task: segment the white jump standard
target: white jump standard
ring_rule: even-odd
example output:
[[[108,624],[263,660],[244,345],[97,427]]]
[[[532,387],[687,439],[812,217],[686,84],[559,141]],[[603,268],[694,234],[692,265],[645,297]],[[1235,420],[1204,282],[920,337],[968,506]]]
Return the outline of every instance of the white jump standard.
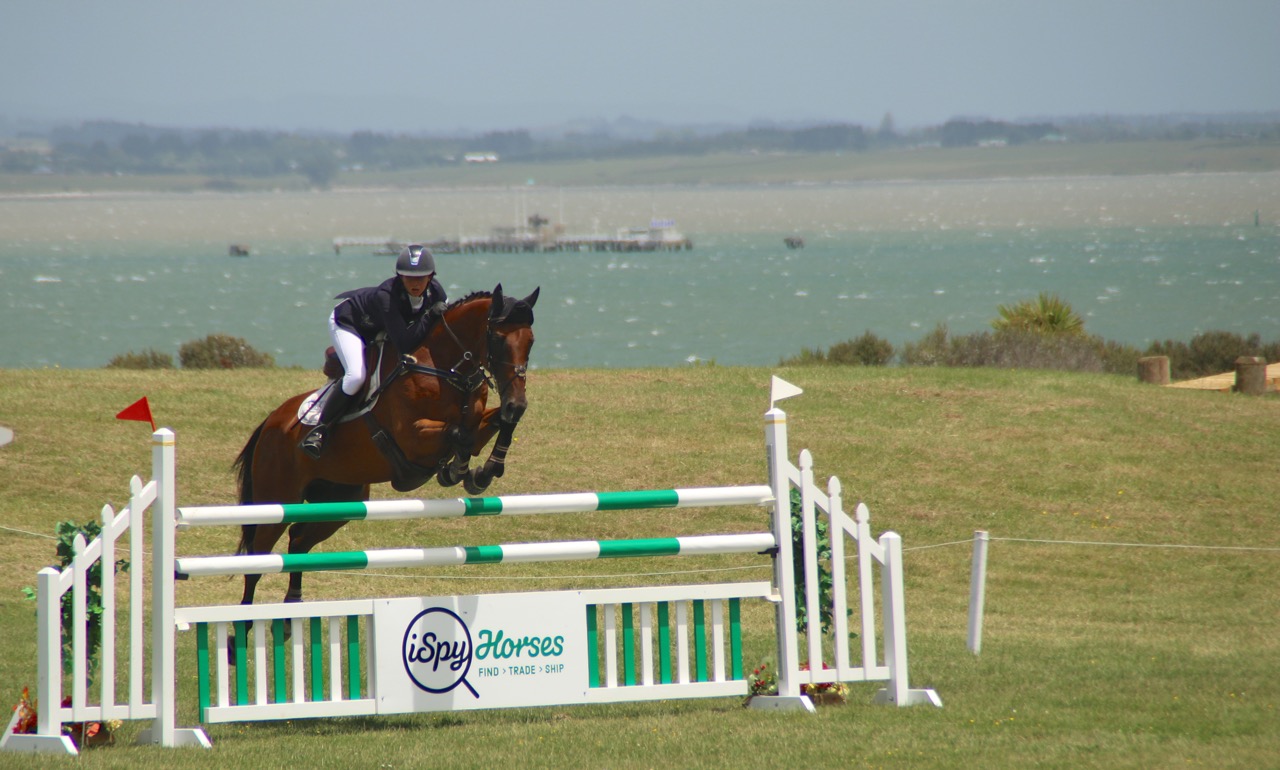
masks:
[[[0,739],[0,750],[77,752],[62,724],[115,718],[151,721],[138,741],[170,746],[211,746],[203,728],[177,728],[177,631],[195,644],[199,720],[209,723],[747,695],[749,683],[743,667],[742,602],[767,600],[773,608],[778,672],[778,694],[751,699],[752,708],[814,708],[800,686],[839,682],[885,682],[873,700],[894,705],[942,704],[934,691],[908,685],[901,539],[893,531],[872,539],[866,505],[857,505],[852,519],[842,509],[840,483],[833,477],[824,491],[814,484],[811,455],[803,450],[797,467],[787,459],[786,415],[772,403],[765,417],[769,483],[755,486],[327,504],[177,507],[174,433],[164,428],[153,433],[153,481],[132,480],[130,505],[118,514],[104,507],[102,537],[89,544],[78,542],[73,566],[39,572],[37,614],[39,723],[35,734],[13,734],[16,716]],[[754,552],[772,558],[772,580],[736,583],[176,608],[174,577],[594,559]],[[685,506],[763,506],[771,513],[769,531],[659,538],[373,550],[297,555],[177,556],[175,532],[189,527],[328,520],[384,520],[423,517],[550,514]],[[117,662],[114,577],[104,568],[101,679],[91,693],[85,685],[88,662],[84,626],[88,570],[97,562],[114,564],[116,541],[129,532],[129,650]],[[48,706],[63,702],[61,602],[69,591],[77,610],[68,706]],[[816,516],[830,525],[831,607],[819,607]],[[797,597],[791,533],[791,489],[799,489],[803,530],[804,597]],[[858,607],[857,652],[850,649],[846,589],[846,537],[853,542]],[[151,569],[144,569],[143,512],[151,509]],[[801,652],[796,620],[799,601],[807,610],[806,649]],[[142,623],[147,591],[151,594],[151,632],[148,646]],[[774,401],[799,391],[774,378]],[[829,609],[833,627],[830,638],[821,633],[822,610]],[[882,628],[876,628],[876,564]],[[127,670],[128,685],[114,677]]]

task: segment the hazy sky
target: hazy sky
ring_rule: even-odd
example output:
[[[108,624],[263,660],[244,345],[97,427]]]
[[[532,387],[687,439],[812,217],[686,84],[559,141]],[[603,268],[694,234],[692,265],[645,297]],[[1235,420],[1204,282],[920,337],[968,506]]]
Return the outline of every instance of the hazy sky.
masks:
[[[939,124],[956,115],[1009,120],[1038,116],[1280,110],[1280,0],[584,0],[412,2],[405,0],[223,0],[187,3],[180,0],[6,0],[0,8],[0,118],[113,119],[170,126],[394,131],[535,128],[582,118],[630,117],[673,123],[831,120],[875,126],[890,112],[899,128]]]

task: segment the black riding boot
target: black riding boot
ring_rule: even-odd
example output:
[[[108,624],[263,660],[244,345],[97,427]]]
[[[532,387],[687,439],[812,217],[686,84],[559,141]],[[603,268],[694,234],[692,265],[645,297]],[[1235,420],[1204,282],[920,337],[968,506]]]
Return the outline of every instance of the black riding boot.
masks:
[[[313,459],[319,459],[323,451],[327,434],[332,427],[343,415],[353,397],[345,393],[336,383],[323,405],[318,425],[309,432],[300,443],[300,448]]]

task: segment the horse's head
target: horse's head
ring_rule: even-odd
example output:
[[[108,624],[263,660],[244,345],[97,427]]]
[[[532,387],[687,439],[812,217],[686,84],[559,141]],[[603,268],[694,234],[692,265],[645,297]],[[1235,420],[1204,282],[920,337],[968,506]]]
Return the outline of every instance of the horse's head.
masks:
[[[488,319],[488,338],[487,343],[488,367],[496,382],[499,391],[501,423],[513,425],[519,421],[527,407],[525,388],[529,356],[534,340],[532,326],[534,319],[532,310],[538,298],[540,286],[524,299],[505,298],[500,283],[493,292]]]

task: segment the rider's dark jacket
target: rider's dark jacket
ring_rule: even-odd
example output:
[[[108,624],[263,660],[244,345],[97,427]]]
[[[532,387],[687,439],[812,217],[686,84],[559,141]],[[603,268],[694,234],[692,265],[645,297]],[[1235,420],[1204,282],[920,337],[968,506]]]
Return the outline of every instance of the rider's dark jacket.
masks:
[[[354,332],[368,345],[383,330],[400,353],[412,353],[422,343],[430,326],[426,318],[427,310],[436,303],[446,301],[446,292],[434,276],[423,295],[424,300],[417,312],[411,308],[409,295],[397,277],[393,277],[376,286],[342,292],[335,298],[342,300],[335,308],[334,319],[338,326]]]

